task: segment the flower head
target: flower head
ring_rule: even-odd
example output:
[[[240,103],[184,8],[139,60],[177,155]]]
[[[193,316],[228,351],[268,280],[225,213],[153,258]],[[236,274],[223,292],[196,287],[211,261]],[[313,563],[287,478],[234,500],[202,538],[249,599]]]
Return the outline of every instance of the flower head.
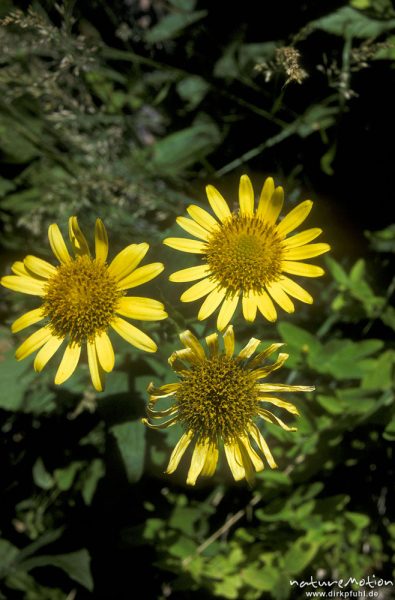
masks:
[[[96,390],[102,391],[104,386],[104,372],[112,371],[115,361],[113,347],[107,332],[111,328],[135,347],[154,353],[157,349],[155,342],[147,335],[119,315],[138,320],[159,320],[167,317],[162,303],[149,298],[126,296],[125,290],[136,287],[156,277],[164,268],[162,263],[153,263],[137,268],[149,249],[148,243],[130,244],[114,258],[111,263],[107,264],[108,242],[106,230],[101,220],[97,219],[95,229],[95,258],[91,256],[88,244],[77,222],[77,217],[70,217],[69,222],[69,235],[75,257],[70,255],[58,226],[53,223],[49,228],[49,241],[53,252],[60,264],[55,266],[37,257],[29,255],[22,261],[15,262],[12,266],[13,275],[2,277],[1,285],[16,291],[41,297],[41,306],[23,315],[12,324],[13,333],[39,322],[43,322],[43,326],[27,338],[16,351],[16,358],[20,360],[39,350],[34,361],[34,369],[39,373],[67,339],[67,344],[55,378],[55,383],[60,384],[67,380],[75,370],[80,357],[82,346],[86,344],[91,379]]]
[[[312,207],[312,202],[307,200],[299,204],[277,223],[284,201],[283,187],[275,188],[272,177],[266,178],[256,210],[252,184],[248,176],[244,175],[240,178],[239,197],[239,210],[233,213],[222,196],[211,184],[206,188],[208,199],[217,220],[205,210],[195,205],[189,206],[187,210],[191,218],[178,217],[177,222],[184,230],[198,239],[176,238],[166,238],[163,243],[177,250],[202,255],[203,264],[174,272],[170,277],[170,281],[179,282],[199,281],[182,294],[181,299],[184,303],[206,297],[197,315],[200,320],[207,318],[222,304],[218,314],[217,325],[220,330],[224,329],[231,319],[241,296],[243,315],[247,321],[254,321],[258,309],[268,321],[276,321],[277,315],[274,301],[289,314],[295,310],[290,296],[306,303],[312,303],[313,299],[309,293],[285,274],[309,277],[320,277],[324,272],[321,267],[299,261],[317,256],[328,251],[331,247],[325,243],[308,244],[323,232],[318,228],[312,228],[288,237],[307,217]]]
[[[194,485],[199,475],[212,476],[216,469],[220,445],[223,444],[227,461],[235,480],[246,478],[251,484],[255,471],[261,471],[264,467],[262,455],[273,469],[277,466],[264,438],[255,422],[256,417],[275,424],[288,431],[296,429],[287,425],[266,407],[275,406],[297,415],[298,411],[294,405],[273,396],[279,392],[295,392],[312,391],[315,387],[303,386],[294,386],[272,383],[261,383],[269,374],[281,367],[288,357],[286,353],[280,353],[275,363],[264,365],[265,359],[283,345],[274,343],[253,356],[261,342],[253,337],[238,354],[234,354],[235,342],[233,328],[230,324],[223,335],[223,351],[220,347],[217,332],[206,337],[207,352],[190,330],[184,332],[179,336],[185,348],[174,352],[168,361],[179,377],[179,381],[156,388],[151,383],[148,389],[151,398],[147,409],[148,419],[142,419],[151,428],[166,428],[178,423],[183,427],[184,433],[173,450],[166,473],[171,473],[175,471],[188,446],[195,444],[186,483]],[[154,410],[159,399],[172,397],[172,406],[163,410]],[[149,419],[163,421],[158,424],[151,423]]]

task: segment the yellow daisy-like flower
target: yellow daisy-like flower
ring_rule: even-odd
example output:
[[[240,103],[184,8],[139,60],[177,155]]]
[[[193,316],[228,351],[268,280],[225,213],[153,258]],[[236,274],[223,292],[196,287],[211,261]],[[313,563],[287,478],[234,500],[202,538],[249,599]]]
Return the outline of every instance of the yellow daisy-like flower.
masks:
[[[277,466],[266,442],[254,420],[257,416],[264,420],[278,425],[288,431],[295,431],[268,409],[267,405],[281,408],[293,414],[298,415],[297,407],[272,395],[281,392],[307,392],[315,389],[309,386],[295,386],[273,383],[261,383],[262,379],[281,367],[288,357],[286,353],[280,353],[276,362],[268,365],[263,364],[266,358],[281,347],[281,343],[272,344],[252,357],[261,342],[253,337],[237,355],[233,354],[235,343],[233,328],[230,324],[223,335],[224,350],[219,349],[218,334],[214,333],[205,338],[208,350],[204,349],[196,337],[188,330],[179,335],[185,348],[174,352],[168,360],[181,381],[155,388],[153,384],[149,385],[150,400],[146,411],[149,419],[171,418],[159,424],[153,424],[147,418],[142,421],[152,428],[167,428],[179,422],[185,431],[172,452],[166,473],[171,473],[175,471],[188,446],[194,442],[192,458],[187,478],[187,484],[194,485],[199,475],[212,476],[216,470],[220,444],[223,443],[227,461],[235,480],[246,478],[250,484],[253,480],[254,472],[263,470],[264,464],[258,450],[272,468]],[[159,399],[172,397],[173,403],[168,409],[154,410]]]
[[[88,244],[78,225],[76,216],[69,218],[69,234],[75,258],[70,255],[58,226],[54,224],[50,225],[48,235],[52,250],[61,265],[55,266],[37,257],[28,255],[23,261],[15,262],[12,266],[13,275],[3,277],[0,284],[12,290],[42,297],[42,305],[18,318],[12,325],[12,331],[16,333],[33,324],[44,321],[44,325],[24,341],[16,351],[16,358],[20,361],[39,349],[34,361],[34,370],[40,372],[66,339],[67,344],[55,378],[55,384],[61,384],[73,374],[79,360],[82,346],[86,344],[89,368],[93,385],[98,392],[104,389],[104,372],[112,371],[115,361],[113,347],[107,332],[111,328],[127,341],[138,348],[150,352],[155,352],[157,347],[154,341],[139,329],[120,316],[125,316],[132,319],[149,321],[167,318],[163,304],[150,298],[126,296],[124,291],[149,281],[164,270],[163,263],[153,263],[137,268],[149,249],[148,243],[131,244],[114,257],[111,263],[107,265],[108,247],[107,232],[101,220],[97,219],[95,229],[95,258],[91,257]]]
[[[282,187],[275,188],[272,177],[266,178],[256,210],[253,187],[248,176],[244,175],[240,178],[239,195],[239,210],[232,213],[227,203],[217,189],[210,185],[206,189],[209,202],[217,220],[205,210],[195,205],[189,206],[187,210],[191,218],[178,217],[177,222],[184,230],[199,239],[175,238],[166,238],[163,243],[173,248],[184,252],[202,255],[203,264],[174,272],[169,279],[174,282],[199,281],[182,294],[181,301],[188,302],[206,297],[198,313],[199,320],[207,319],[222,303],[216,324],[219,330],[224,329],[231,319],[241,296],[243,315],[247,321],[254,321],[258,309],[267,320],[274,322],[277,317],[274,301],[288,313],[294,312],[294,304],[290,296],[306,303],[312,303],[313,299],[309,293],[285,274],[317,278],[325,273],[321,267],[302,262],[301,260],[315,257],[331,249],[327,243],[309,244],[323,231],[318,228],[312,228],[288,237],[308,216],[313,203],[307,200],[299,204],[277,223],[284,201],[284,192]]]

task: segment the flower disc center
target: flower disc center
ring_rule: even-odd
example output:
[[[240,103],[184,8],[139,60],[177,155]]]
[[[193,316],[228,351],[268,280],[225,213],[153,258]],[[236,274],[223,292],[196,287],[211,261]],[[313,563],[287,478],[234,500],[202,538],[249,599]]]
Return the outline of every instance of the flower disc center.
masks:
[[[261,292],[266,284],[269,284],[277,280],[281,272],[282,252],[282,243],[273,226],[265,223],[255,216],[252,217],[238,214],[234,214],[229,220],[223,223],[221,228],[215,232],[209,241],[206,256],[212,275],[218,282],[232,294],[241,291],[245,292],[252,291]]]
[[[186,428],[195,432],[199,437],[214,440],[221,436],[225,441],[235,439],[238,435],[246,433],[252,417],[257,414],[257,393],[255,387],[256,382],[246,370],[242,369],[234,359],[221,354],[205,360],[194,367],[184,375],[176,394],[179,418]]]
[[[43,311],[49,322],[54,334],[59,337],[65,337],[68,333],[71,341],[80,344],[86,340],[93,340],[97,334],[107,329],[116,309],[118,299],[124,294],[118,288],[115,280],[110,276],[106,265],[86,256],[82,256],[59,266],[56,273],[48,282],[47,291],[43,298]]]

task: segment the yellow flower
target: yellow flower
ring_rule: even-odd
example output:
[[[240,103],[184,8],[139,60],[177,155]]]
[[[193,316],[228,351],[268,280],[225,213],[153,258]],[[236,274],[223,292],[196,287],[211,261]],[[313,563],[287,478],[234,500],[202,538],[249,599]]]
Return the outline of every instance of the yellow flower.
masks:
[[[258,309],[267,320],[274,322],[278,316],[273,300],[288,313],[294,312],[294,304],[290,296],[306,303],[312,303],[313,299],[309,293],[285,274],[309,277],[320,277],[324,272],[321,267],[302,262],[301,260],[315,257],[329,250],[330,246],[325,243],[308,244],[323,231],[318,228],[311,228],[287,238],[306,218],[313,206],[309,199],[298,205],[276,225],[284,200],[284,192],[282,187],[275,188],[272,177],[267,178],[263,187],[257,208],[254,208],[254,192],[249,176],[243,175],[240,180],[239,193],[239,211],[232,212],[222,195],[210,184],[206,189],[209,202],[218,220],[205,210],[195,205],[189,206],[187,210],[191,218],[178,217],[177,222],[184,230],[199,239],[175,238],[166,238],[163,243],[173,248],[184,252],[202,255],[203,264],[174,272],[169,279],[174,282],[187,282],[200,280],[182,294],[181,301],[188,302],[206,297],[198,313],[199,320],[207,319],[221,304],[216,325],[220,331],[230,322],[241,296],[244,319],[254,321]]]
[[[261,471],[265,466],[257,450],[264,456],[270,467],[275,468],[276,464],[268,446],[254,420],[259,417],[288,431],[295,431],[265,406],[276,406],[296,415],[299,413],[294,405],[273,396],[279,392],[298,392],[313,391],[314,387],[259,382],[275,370],[280,368],[288,357],[286,353],[280,353],[276,362],[263,366],[266,358],[281,347],[280,343],[271,344],[253,357],[261,341],[252,337],[238,355],[234,355],[234,333],[231,324],[223,334],[223,352],[219,347],[218,333],[205,337],[208,350],[204,349],[196,337],[188,330],[179,335],[185,348],[174,352],[168,360],[181,381],[155,388],[153,384],[149,385],[150,399],[146,414],[151,419],[171,418],[159,424],[153,424],[147,419],[143,419],[144,423],[152,428],[167,428],[179,422],[185,431],[172,452],[166,473],[171,473],[175,471],[187,447],[194,442],[192,458],[187,478],[187,484],[194,485],[199,475],[212,476],[215,472],[221,443],[224,447],[226,457],[235,481],[245,478],[252,484],[254,471]],[[165,410],[154,410],[159,399],[173,397],[173,404]]]
[[[3,277],[0,284],[12,290],[42,297],[41,306],[24,314],[12,324],[12,332],[18,332],[33,324],[44,321],[44,325],[24,341],[16,351],[16,359],[21,360],[38,350],[34,363],[34,370],[40,372],[66,339],[67,344],[55,378],[55,384],[61,384],[73,374],[79,360],[82,346],[86,344],[91,379],[96,390],[102,391],[104,386],[104,372],[112,371],[115,360],[113,347],[107,332],[111,328],[132,345],[149,352],[156,352],[157,346],[151,338],[119,315],[138,320],[159,320],[167,317],[162,303],[149,298],[125,296],[125,290],[136,287],[156,277],[164,268],[163,263],[153,263],[137,268],[150,246],[146,243],[128,245],[107,265],[108,241],[106,230],[101,220],[97,219],[95,229],[95,258],[91,257],[88,244],[78,225],[77,217],[70,217],[69,222],[69,234],[75,257],[70,256],[60,230],[56,224],[50,225],[48,234],[50,245],[60,265],[54,266],[45,260],[29,255],[22,261],[15,262],[12,266],[13,275]]]

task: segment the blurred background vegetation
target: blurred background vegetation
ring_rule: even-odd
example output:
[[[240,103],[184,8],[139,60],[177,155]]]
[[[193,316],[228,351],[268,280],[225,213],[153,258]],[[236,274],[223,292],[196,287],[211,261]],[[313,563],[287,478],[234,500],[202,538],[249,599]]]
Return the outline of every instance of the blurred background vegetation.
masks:
[[[68,216],[76,214],[88,236],[98,215],[109,229],[111,257],[127,243],[149,241],[151,259],[166,262],[165,276],[145,286],[142,294],[164,300],[171,318],[144,326],[159,343],[159,353],[149,356],[125,344],[117,344],[117,365],[103,394],[94,393],[85,364],[60,389],[52,384],[56,362],[37,377],[29,361],[16,362],[13,355],[17,341],[9,332],[10,322],[35,304],[22,296],[2,290],[0,342],[1,511],[0,518],[0,598],[36,600],[115,599],[142,597],[149,599],[270,599],[305,598],[304,592],[290,587],[289,579],[381,576],[394,580],[395,532],[394,462],[395,416],[393,385],[395,311],[390,302],[395,286],[391,261],[395,248],[393,216],[394,166],[393,162],[394,108],[395,12],[389,0],[243,2],[236,5],[195,0],[95,0],[61,3],[0,1],[0,205],[2,273],[8,273],[11,262],[31,253],[50,259],[46,227],[56,221],[65,232]],[[171,478],[162,474],[179,431],[151,432],[142,427],[147,383],[171,381],[166,357],[179,345],[177,334],[188,326],[201,336],[214,330],[216,321],[196,324],[196,304],[180,305],[181,286],[167,283],[167,274],[185,264],[178,254],[161,246],[161,238],[175,234],[174,220],[192,200],[204,206],[204,185],[216,185],[231,203],[235,202],[240,174],[249,173],[257,190],[268,174],[286,189],[288,209],[308,196],[316,202],[308,226],[321,226],[333,248],[324,279],[307,281],[315,300],[313,307],[300,306],[294,315],[281,314],[277,326],[260,321],[248,326],[240,318],[235,324],[240,343],[253,336],[269,341],[284,340],[291,357],[277,380],[317,386],[316,394],[294,399],[301,413],[296,434],[267,426],[268,438],[280,468],[259,473],[255,489],[233,482],[226,466],[191,490],[185,486],[185,466]],[[380,588],[380,598],[395,598],[393,587]]]

